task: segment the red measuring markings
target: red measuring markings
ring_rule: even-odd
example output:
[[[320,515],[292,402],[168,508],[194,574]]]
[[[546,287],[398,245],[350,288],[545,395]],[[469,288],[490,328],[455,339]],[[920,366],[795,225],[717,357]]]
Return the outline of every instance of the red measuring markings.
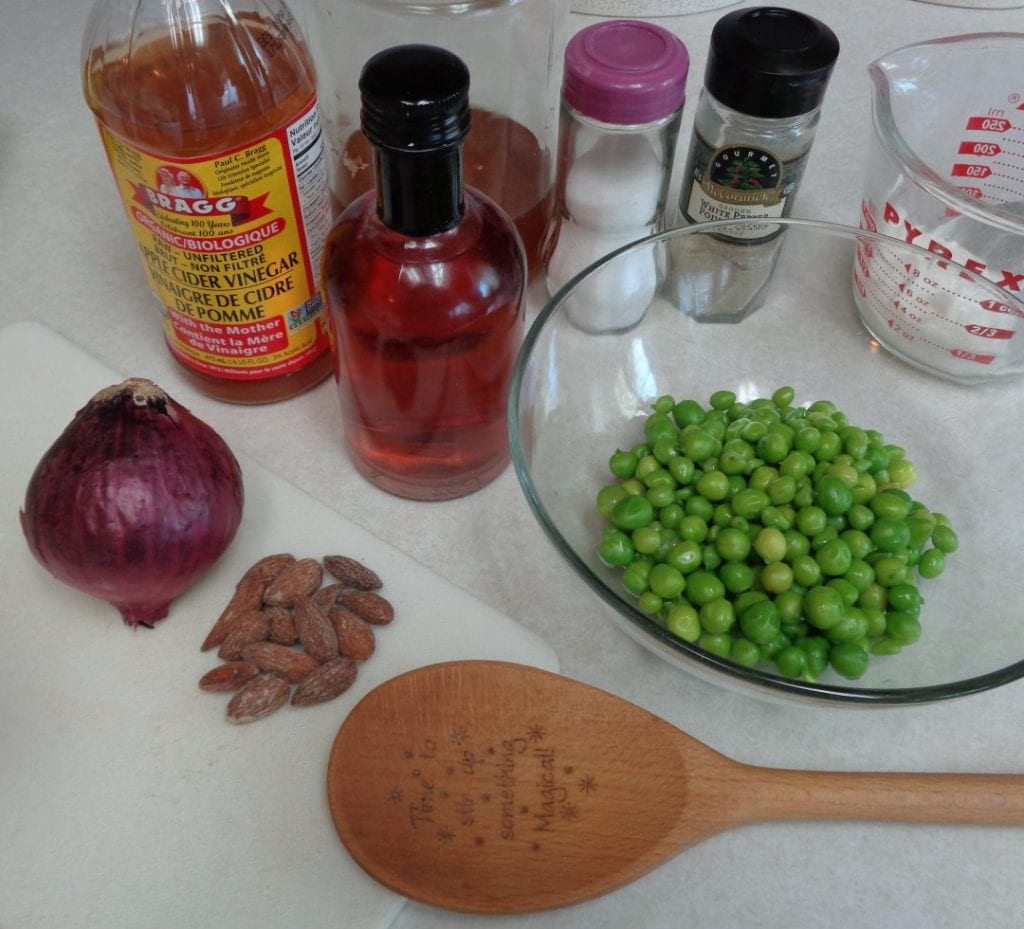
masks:
[[[1001,154],[1002,150],[1001,146],[993,142],[971,141],[962,141],[957,153],[985,157],[992,157]]]
[[[957,177],[984,178],[989,177],[992,173],[991,167],[984,165],[965,163],[954,163],[950,176]]]
[[[965,324],[964,329],[969,333],[976,336],[989,339],[996,339],[1005,340],[1014,337],[1014,331],[992,327],[988,327],[976,324]]]
[[[1018,318],[1024,318],[1024,309],[1010,306],[1000,302],[988,299],[986,299],[978,302],[982,308],[991,312],[1015,316]]]
[[[975,199],[984,199],[984,192],[979,188],[971,186],[960,186],[959,189],[966,195]]]
[[[951,355],[962,360],[970,361],[981,364],[989,364],[995,360],[995,356],[979,354],[961,349],[951,349],[950,352]]]
[[[1013,126],[1009,119],[1004,117],[982,116],[969,117],[965,128],[969,131],[985,131],[1002,133],[1007,131]]]

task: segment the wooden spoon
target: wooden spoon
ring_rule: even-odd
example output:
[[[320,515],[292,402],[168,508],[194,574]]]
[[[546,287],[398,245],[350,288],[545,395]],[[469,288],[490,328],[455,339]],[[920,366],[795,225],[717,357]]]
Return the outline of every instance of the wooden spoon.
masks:
[[[631,881],[688,846],[732,827],[768,820],[821,819],[1024,825],[1024,777],[1015,775],[832,773],[773,769],[736,763],[646,711],[610,694],[550,672],[504,662],[462,661],[432,665],[394,678],[369,693],[348,715],[333,744],[328,771],[328,799],[338,834],[356,861],[373,877],[399,894],[440,907],[474,913],[515,913],[552,908],[592,898]]]

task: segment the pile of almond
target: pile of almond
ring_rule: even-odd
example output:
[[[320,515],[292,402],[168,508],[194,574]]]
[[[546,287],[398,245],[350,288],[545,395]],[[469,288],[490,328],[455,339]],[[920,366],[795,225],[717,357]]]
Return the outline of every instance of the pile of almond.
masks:
[[[318,704],[337,697],[351,686],[356,677],[358,663],[369,659],[376,647],[374,627],[389,624],[394,617],[393,605],[378,592],[383,585],[378,574],[355,559],[340,555],[298,559],[290,554],[273,554],[260,559],[245,572],[234,593],[202,645],[203,652],[215,648],[223,662],[202,676],[198,686],[205,691],[236,691],[227,706],[227,719],[234,723],[246,723],[263,718],[290,701],[294,707]]]

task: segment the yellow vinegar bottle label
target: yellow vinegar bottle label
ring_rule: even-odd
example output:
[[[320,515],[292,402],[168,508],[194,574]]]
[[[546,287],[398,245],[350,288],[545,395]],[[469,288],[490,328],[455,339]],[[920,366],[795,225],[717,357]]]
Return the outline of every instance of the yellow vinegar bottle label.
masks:
[[[234,149],[201,158],[179,158],[141,149],[126,142],[100,122],[100,133],[151,285],[160,303],[167,343],[177,359],[200,373],[233,380],[261,380],[295,372],[329,350],[329,334],[318,283],[321,254],[332,221],[326,159],[318,108],[315,99],[294,121],[271,134]]]

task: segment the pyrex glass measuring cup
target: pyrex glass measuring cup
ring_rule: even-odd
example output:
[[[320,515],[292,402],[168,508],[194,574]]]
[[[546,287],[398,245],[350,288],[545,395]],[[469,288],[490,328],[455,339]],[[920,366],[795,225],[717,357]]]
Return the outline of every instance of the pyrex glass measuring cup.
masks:
[[[863,321],[878,340],[911,362],[964,383],[1024,371],[1024,180],[1024,33],[981,33],[937,39],[897,49],[868,66],[873,85],[873,138],[861,210],[861,226],[920,246],[992,281],[998,290],[993,298],[970,286],[967,300],[957,284],[960,275],[954,267],[879,264],[871,254],[862,254],[855,270],[854,295]],[[864,297],[867,289],[876,295],[870,302]]]

